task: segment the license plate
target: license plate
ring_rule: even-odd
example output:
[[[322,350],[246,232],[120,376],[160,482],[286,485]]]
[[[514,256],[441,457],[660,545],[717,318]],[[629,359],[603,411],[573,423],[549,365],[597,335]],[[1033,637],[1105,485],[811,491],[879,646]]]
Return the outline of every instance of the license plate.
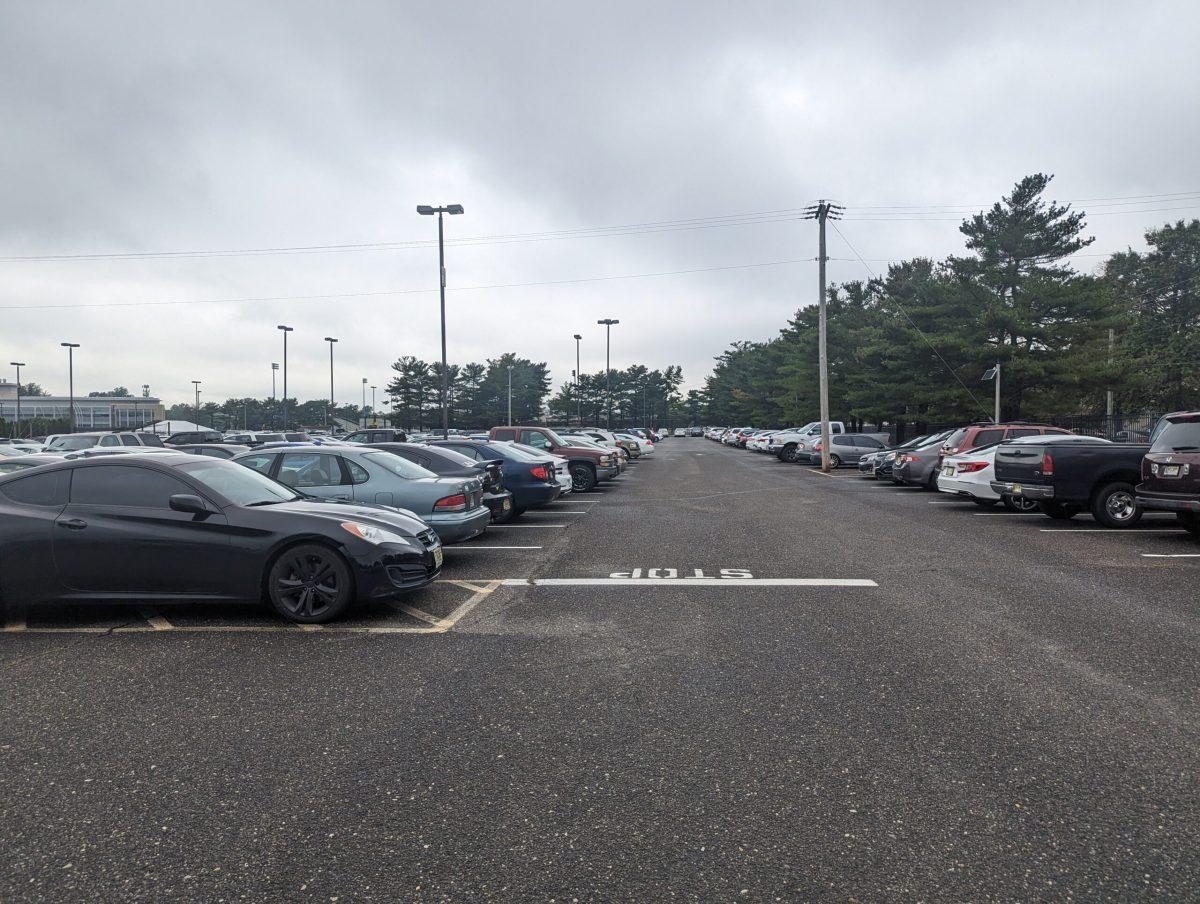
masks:
[[[507,511],[511,509],[511,499],[507,498],[503,500],[502,507],[502,511]]]
[[[1013,495],[1018,495],[1022,494],[1022,485],[1018,484],[1014,484],[1012,491]]]
[[[946,466],[943,470],[943,475],[949,477],[954,476],[954,466],[950,465],[951,466]]]
[[[1180,473],[1180,465],[1164,465],[1161,469],[1162,476],[1167,477],[1178,477]]]
[[[443,561],[443,549],[439,545],[434,551],[435,566],[438,568],[442,567]]]

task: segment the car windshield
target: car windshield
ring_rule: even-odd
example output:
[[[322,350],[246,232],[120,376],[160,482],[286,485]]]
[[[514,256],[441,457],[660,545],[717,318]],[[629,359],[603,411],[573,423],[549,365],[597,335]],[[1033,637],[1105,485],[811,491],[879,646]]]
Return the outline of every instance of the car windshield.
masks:
[[[292,489],[240,464],[218,459],[200,457],[195,461],[178,465],[179,470],[187,474],[200,483],[239,506],[260,506],[295,500],[304,497]]]
[[[1172,452],[1187,452],[1200,451],[1200,414],[1193,414],[1167,421],[1165,426],[1159,431],[1154,440],[1150,451],[1155,453]]]
[[[436,474],[407,459],[393,453],[384,451],[375,451],[362,455],[371,463],[383,468],[393,474],[408,479],[414,479],[436,477]]]
[[[557,445],[570,445],[570,443],[565,440],[554,431],[547,428],[544,431],[545,435],[554,443]]]
[[[548,458],[554,457],[548,453],[514,442],[496,442],[488,445],[502,445],[515,459],[526,461],[544,461]]]
[[[0,474],[9,473],[37,466],[40,462],[25,461],[17,459],[0,462]]]
[[[63,451],[75,451],[87,449],[94,447],[98,442],[99,438],[95,436],[71,435],[58,437],[49,444],[48,449]]]

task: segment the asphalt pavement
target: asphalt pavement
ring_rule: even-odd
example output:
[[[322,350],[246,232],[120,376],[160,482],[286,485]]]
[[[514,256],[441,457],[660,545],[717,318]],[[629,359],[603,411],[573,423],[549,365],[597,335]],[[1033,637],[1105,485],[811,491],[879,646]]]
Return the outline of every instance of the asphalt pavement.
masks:
[[[1200,547],[1168,519],[1147,518],[1136,531],[1106,531],[1084,516],[1068,522],[982,509],[935,494],[864,481],[852,470],[831,475],[698,439],[669,438],[611,487],[569,497],[449,552],[442,584],[328,627],[302,631],[246,607],[123,607],[62,611],[8,609],[0,639],[0,842],[0,900],[389,901],[832,900],[1194,900],[1200,884],[1200,737],[1198,673]]]

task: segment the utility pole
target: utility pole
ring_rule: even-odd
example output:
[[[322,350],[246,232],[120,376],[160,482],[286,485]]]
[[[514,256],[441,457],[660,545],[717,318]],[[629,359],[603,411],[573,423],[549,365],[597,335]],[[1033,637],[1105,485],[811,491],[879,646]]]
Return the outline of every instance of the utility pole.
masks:
[[[74,433],[76,428],[76,419],[73,384],[73,349],[80,347],[80,343],[60,342],[60,346],[68,348],[69,364],[69,407],[70,427],[71,433]]]
[[[508,379],[507,410],[507,419],[506,423],[513,426],[512,407],[512,377],[513,365],[507,365]]]
[[[325,427],[329,431],[334,403],[334,345],[339,341],[337,338],[325,337],[325,341],[329,343],[330,361],[330,391],[329,402],[326,408],[326,420]]]
[[[1114,413],[1114,395],[1111,387],[1106,393],[1106,404],[1107,426],[1109,431],[1113,431],[1113,426],[1112,421]],[[1111,369],[1113,360],[1115,337],[1115,333],[1113,328],[1109,328],[1108,333],[1108,358],[1107,363]],[[1111,375],[1110,377],[1110,387],[1111,385]]]
[[[279,364],[272,361],[271,366],[272,389],[270,411],[269,410],[270,420],[269,426],[272,430],[275,425],[276,412],[277,406],[276,379],[276,374],[279,369]]]
[[[21,423],[21,391],[20,368],[26,365],[22,362],[14,362],[9,363],[16,368],[16,411],[15,436],[20,437],[21,433],[20,425]]]
[[[287,353],[288,339],[288,335],[293,329],[291,326],[279,325],[276,328],[283,332],[283,389],[282,422],[283,429],[286,433],[288,426],[287,406],[288,394],[288,357]]]
[[[362,426],[366,428],[367,424],[366,390],[368,382],[368,378],[363,377],[362,380],[362,406],[361,406],[363,414],[362,419],[363,421]]]
[[[606,325],[606,430],[611,431],[612,421],[611,365],[610,348],[611,326],[621,323],[618,319],[603,319],[597,321],[597,325]]]
[[[419,215],[432,215],[436,213],[438,218],[438,230],[441,336],[441,389],[440,400],[442,412],[443,439],[448,438],[448,419],[449,415],[448,402],[449,393],[446,342],[446,321],[445,304],[446,272],[444,250],[443,215],[447,213],[451,215],[460,215],[464,213],[464,208],[460,203],[441,206],[418,205],[416,209]]]
[[[583,337],[579,334],[574,334],[577,348],[577,366],[575,372],[575,385],[579,424],[581,429],[583,426],[581,389],[580,380],[581,373],[580,364],[580,342]]]
[[[830,440],[827,346],[826,264],[828,260],[826,250],[826,220],[840,218],[843,207],[822,199],[815,205],[806,208],[804,219],[817,219],[819,226],[819,386],[821,430],[821,471],[830,472]]]
[[[994,423],[1000,424],[1000,415],[1001,371],[1001,364],[998,359],[995,366],[994,405]]]

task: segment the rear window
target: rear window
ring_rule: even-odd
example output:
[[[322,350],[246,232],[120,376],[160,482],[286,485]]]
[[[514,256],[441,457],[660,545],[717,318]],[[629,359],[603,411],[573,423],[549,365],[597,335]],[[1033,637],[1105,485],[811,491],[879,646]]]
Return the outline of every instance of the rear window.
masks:
[[[961,428],[954,432],[945,440],[945,444],[951,447],[958,447],[967,434],[967,428]]]
[[[1005,433],[1004,429],[985,429],[979,431],[975,436],[972,443],[972,447],[982,445],[996,443],[1004,437]]]
[[[59,470],[54,472],[28,476],[5,483],[0,489],[4,496],[15,502],[29,505],[49,507],[66,505],[67,499],[67,471]]]
[[[1186,420],[1181,418],[1167,421],[1155,438],[1150,451],[1155,453],[1164,452],[1191,452],[1200,451],[1200,414],[1195,415],[1188,415]]]
[[[407,479],[415,479],[437,477],[434,473],[407,459],[391,452],[378,451],[363,454],[363,458],[370,463],[380,467],[391,473]]]
[[[163,448],[164,444],[161,439],[161,438],[154,434],[143,433],[138,435],[143,446],[151,446]]]

